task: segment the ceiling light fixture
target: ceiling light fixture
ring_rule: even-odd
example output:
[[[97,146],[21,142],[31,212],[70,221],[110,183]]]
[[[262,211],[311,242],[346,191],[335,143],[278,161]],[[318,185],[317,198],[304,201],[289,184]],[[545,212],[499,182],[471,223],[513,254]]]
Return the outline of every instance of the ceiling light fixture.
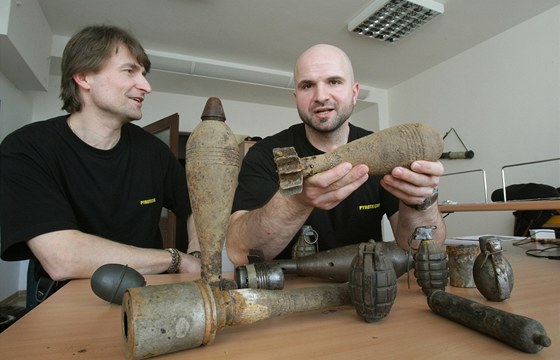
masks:
[[[444,12],[444,6],[436,1],[430,0],[376,0],[348,23],[348,31],[383,41],[392,43],[398,41],[436,16]]]

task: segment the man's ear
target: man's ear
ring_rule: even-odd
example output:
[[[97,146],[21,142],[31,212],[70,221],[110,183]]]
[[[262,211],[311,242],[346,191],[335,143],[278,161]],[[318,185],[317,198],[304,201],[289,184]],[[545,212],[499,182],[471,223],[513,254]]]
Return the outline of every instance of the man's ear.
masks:
[[[357,103],[360,87],[359,83],[354,83],[353,86],[353,100],[354,106]]]
[[[89,90],[90,89],[90,85],[88,81],[88,77],[87,77],[86,73],[76,73],[72,75],[72,77],[77,86],[83,89]]]

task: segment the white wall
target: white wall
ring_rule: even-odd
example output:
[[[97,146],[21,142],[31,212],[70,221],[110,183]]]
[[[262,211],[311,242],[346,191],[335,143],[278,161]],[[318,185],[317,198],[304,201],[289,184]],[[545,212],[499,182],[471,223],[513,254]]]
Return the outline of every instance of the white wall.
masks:
[[[487,172],[489,197],[493,190],[501,188],[501,166],[560,157],[560,5],[549,11],[511,29],[391,89],[389,93],[391,123],[414,121],[427,122],[443,134],[451,128],[455,129],[467,147],[476,152],[473,160],[443,160],[447,173],[478,169],[483,169]],[[455,213],[446,218],[450,236],[485,233],[511,234],[513,230],[513,217],[511,212],[486,212],[482,213]],[[484,201],[481,172],[472,175],[444,177],[441,182],[440,201],[448,199],[463,202],[480,202]],[[533,182],[549,184],[556,187],[560,186],[560,170],[557,161],[543,164],[506,170],[506,184]],[[459,151],[463,148],[453,133],[446,138],[446,151]]]

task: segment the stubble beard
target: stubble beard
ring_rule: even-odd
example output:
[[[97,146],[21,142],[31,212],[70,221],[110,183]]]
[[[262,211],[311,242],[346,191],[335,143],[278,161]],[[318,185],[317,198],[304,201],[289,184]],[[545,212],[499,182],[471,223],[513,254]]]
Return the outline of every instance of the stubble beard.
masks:
[[[301,119],[306,125],[310,127],[314,130],[321,133],[328,133],[333,132],[339,129],[350,117],[353,111],[353,105],[347,105],[340,108],[336,108],[337,112],[335,116],[330,118],[323,118],[316,122],[313,118],[314,114],[311,112],[310,114],[302,111],[298,108],[298,113]]]

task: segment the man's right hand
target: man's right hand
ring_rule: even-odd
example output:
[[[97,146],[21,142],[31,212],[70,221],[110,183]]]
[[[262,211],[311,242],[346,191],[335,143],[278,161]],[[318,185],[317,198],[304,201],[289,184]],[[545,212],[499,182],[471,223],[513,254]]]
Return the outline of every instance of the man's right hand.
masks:
[[[295,195],[299,201],[315,208],[319,208],[325,210],[329,210],[333,208],[346,198],[366,181],[369,177],[368,173],[369,169],[366,165],[357,165],[353,167],[351,163],[341,163],[333,168],[314,175],[304,180],[303,189],[300,194]]]

